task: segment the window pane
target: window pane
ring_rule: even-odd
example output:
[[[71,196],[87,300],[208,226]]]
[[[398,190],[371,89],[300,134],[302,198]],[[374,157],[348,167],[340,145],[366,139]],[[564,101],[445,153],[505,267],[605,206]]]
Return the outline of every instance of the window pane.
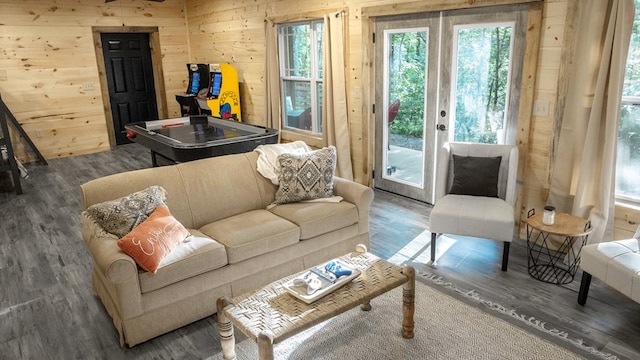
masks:
[[[487,27],[459,28],[457,32],[457,58],[454,94],[455,104],[454,113],[452,117],[454,132],[454,141],[460,141],[484,143],[502,143],[507,113],[509,66],[510,62],[512,26],[485,26]]]
[[[631,200],[640,201],[640,105],[634,104],[623,104],[621,110],[620,123],[618,137],[616,175],[616,195]]]
[[[316,39],[316,45],[317,53],[316,51],[317,62],[316,60],[317,66],[316,70],[317,78],[322,79],[323,75],[322,69],[323,71],[323,24],[324,23],[320,22],[315,23]]]
[[[317,133],[321,134],[323,132],[322,129],[322,94],[323,86],[322,82],[318,82],[317,84],[316,82],[316,98],[317,104],[316,121],[316,125]]]
[[[384,30],[384,48],[388,50],[384,60],[384,82],[385,102],[382,108],[384,123],[389,125],[382,128],[383,138],[383,167],[386,171],[382,178],[391,179],[418,188],[422,188],[424,184],[424,167],[425,161],[424,142],[425,137],[426,89],[428,66],[428,47],[429,34],[427,28],[412,29]]]
[[[285,80],[283,83],[283,91],[285,98],[285,127],[311,131],[311,87],[309,81],[299,81]]]
[[[311,28],[310,24],[297,24],[293,25],[282,26],[281,29],[283,36],[283,59],[281,59],[284,65],[284,77],[298,77],[309,78],[311,75]]]
[[[284,109],[282,122],[284,128],[309,131],[315,134],[321,134],[322,77],[323,69],[322,59],[323,53],[323,20],[315,20],[288,24],[279,25],[280,37],[280,61],[282,88],[281,100]]]
[[[619,125],[618,134],[616,169],[616,187],[615,192],[618,199],[634,202],[640,202],[640,154],[640,11],[640,0],[635,0],[636,10],[627,60]]]
[[[631,96],[640,97],[640,18],[640,1],[636,0],[635,2],[636,6],[636,11],[627,60],[624,85],[623,88],[623,96]]]

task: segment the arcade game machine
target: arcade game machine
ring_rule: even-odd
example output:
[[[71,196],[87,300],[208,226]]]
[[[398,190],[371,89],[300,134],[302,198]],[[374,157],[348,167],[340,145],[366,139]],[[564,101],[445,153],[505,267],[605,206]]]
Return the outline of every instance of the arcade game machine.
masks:
[[[176,95],[176,99],[180,106],[182,116],[197,115],[203,114],[197,100],[198,94],[206,91],[207,93],[210,86],[210,73],[208,64],[200,64],[190,63],[186,65],[189,73],[189,81],[187,89],[185,93]]]
[[[196,97],[201,110],[206,114],[213,116],[213,117],[241,122],[241,114],[239,88],[238,77],[236,69],[232,65],[225,63],[219,64],[209,64],[209,88],[206,97],[200,96]]]
[[[274,144],[278,142],[279,130],[260,126],[242,123],[239,91],[238,76],[234,67],[229,64],[186,64],[189,71],[189,86],[186,93],[175,96],[181,107],[182,114],[180,118],[138,122],[125,125],[128,138],[150,149],[153,166],[165,165],[195,160],[204,158],[253,151],[259,144]]]

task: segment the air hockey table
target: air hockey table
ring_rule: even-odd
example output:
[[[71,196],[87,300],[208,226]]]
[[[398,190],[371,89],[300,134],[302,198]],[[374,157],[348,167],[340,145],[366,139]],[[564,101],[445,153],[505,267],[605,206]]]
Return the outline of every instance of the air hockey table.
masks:
[[[124,126],[129,139],[150,149],[153,166],[185,162],[211,157],[247,152],[251,151],[261,144],[272,144],[277,143],[279,130],[203,115],[193,115],[187,117],[132,123]]]

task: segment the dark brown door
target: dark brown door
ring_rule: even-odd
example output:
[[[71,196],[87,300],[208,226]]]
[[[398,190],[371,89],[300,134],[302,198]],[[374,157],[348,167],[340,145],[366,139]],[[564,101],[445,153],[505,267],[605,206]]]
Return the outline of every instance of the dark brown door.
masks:
[[[149,40],[149,33],[102,33],[101,38],[112,113],[116,140],[117,145],[131,142],[126,137],[125,125],[131,123],[158,119],[158,115]]]

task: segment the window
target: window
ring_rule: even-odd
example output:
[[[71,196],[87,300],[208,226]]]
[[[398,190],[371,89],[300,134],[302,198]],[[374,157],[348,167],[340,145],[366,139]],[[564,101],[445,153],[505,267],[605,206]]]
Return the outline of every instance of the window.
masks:
[[[299,130],[309,132],[313,134],[322,134],[322,83],[323,73],[322,69],[323,39],[323,20],[308,21],[284,24],[279,25],[278,29],[279,39],[279,54],[282,110],[284,108],[282,123],[284,129]]]
[[[640,0],[635,0],[636,11],[628,55],[623,90],[618,137],[616,173],[616,198],[623,202],[640,203],[640,11]]]
[[[454,131],[449,132],[450,141],[504,144],[505,130],[508,119],[508,112],[511,58],[514,40],[512,35],[515,24],[500,24],[489,23],[485,24],[469,24],[454,26],[454,63],[452,67],[453,75],[452,98],[455,98],[455,106],[450,117],[450,126]]]

